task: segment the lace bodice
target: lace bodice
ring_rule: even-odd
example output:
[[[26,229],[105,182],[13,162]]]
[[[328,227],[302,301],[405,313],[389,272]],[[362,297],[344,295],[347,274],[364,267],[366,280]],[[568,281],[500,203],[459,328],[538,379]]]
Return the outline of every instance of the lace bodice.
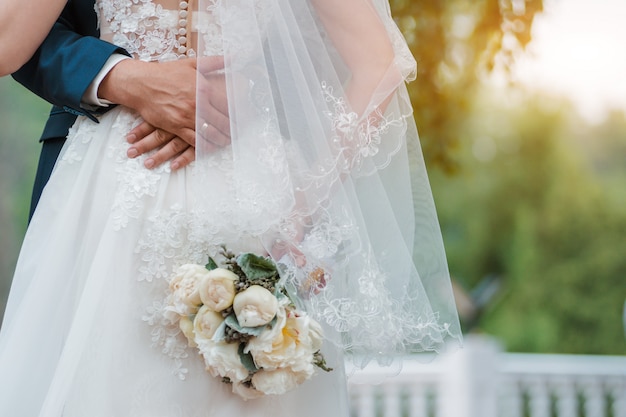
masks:
[[[239,18],[241,10],[237,5],[229,2],[222,4],[222,0],[202,0],[203,10],[198,10],[197,1],[184,0],[97,0],[95,7],[98,19],[101,38],[123,48],[136,58],[146,61],[170,61],[187,57],[224,55],[224,41],[222,37],[221,25],[225,22],[246,24]],[[269,2],[265,0],[254,0],[253,4],[262,28],[269,14]],[[244,41],[237,45],[237,49],[245,50],[246,46]],[[228,45],[231,51],[233,45]]]
[[[206,12],[208,19],[203,19],[203,26],[200,30],[197,20],[197,12],[193,7],[193,3],[183,0],[163,0],[159,1],[145,0],[97,0],[95,8],[98,16],[101,38],[123,48],[136,58],[147,61],[169,61],[191,56],[196,56],[198,31],[209,35],[212,41],[205,44],[203,55],[219,55],[222,51],[220,40],[220,30],[210,11]]]

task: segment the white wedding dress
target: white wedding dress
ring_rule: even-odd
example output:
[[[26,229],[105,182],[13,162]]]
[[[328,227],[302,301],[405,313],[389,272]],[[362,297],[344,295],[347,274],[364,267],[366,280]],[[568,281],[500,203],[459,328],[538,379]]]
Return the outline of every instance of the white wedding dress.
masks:
[[[81,116],[74,125],[30,225],[17,266],[0,339],[0,415],[55,417],[198,417],[225,416],[260,417],[347,417],[349,412],[343,357],[344,348],[359,353],[359,340],[375,341],[392,353],[439,349],[446,336],[460,338],[454,310],[436,309],[427,292],[442,294],[449,290],[447,271],[439,259],[429,273],[443,277],[438,284],[427,283],[425,272],[405,286],[387,291],[375,274],[362,274],[354,288],[340,283],[341,270],[357,270],[347,254],[361,254],[357,266],[376,272],[383,266],[372,267],[375,252],[384,254],[389,265],[398,267],[384,247],[390,242],[382,241],[369,250],[360,234],[369,213],[354,214],[323,203],[324,215],[314,216],[313,210],[299,212],[321,220],[302,241],[301,252],[327,260],[339,252],[334,281],[314,299],[302,302],[323,325],[328,339],[322,351],[332,372],[319,371],[314,377],[287,394],[246,401],[232,394],[230,386],[206,372],[202,358],[187,342],[177,325],[170,322],[164,312],[169,279],[178,266],[187,263],[205,263],[225,242],[230,250],[264,252],[268,247],[266,236],[279,234],[292,217],[293,203],[282,191],[285,177],[296,178],[287,166],[295,160],[304,161],[312,155],[285,139],[285,126],[269,123],[267,118],[245,120],[231,102],[231,119],[239,115],[232,145],[200,156],[194,165],[172,173],[166,164],[150,171],[143,166],[145,156],[129,160],[125,135],[142,120],[129,109],[119,106],[101,116],[98,125]],[[249,4],[262,30],[272,26],[264,21],[278,0],[213,0],[202,3],[202,12],[191,11],[192,2],[136,0],[98,0],[96,4],[102,37],[126,49],[138,60],[165,61],[196,55],[229,55],[223,22],[244,20],[241,5]],[[381,169],[406,148],[403,138],[366,154],[359,150],[359,170]],[[347,122],[352,115],[333,94],[340,92],[322,84],[320,95],[338,112],[332,124]],[[385,131],[369,124],[369,132],[406,135],[406,111],[384,119]],[[341,199],[337,187],[351,183],[343,175],[355,165],[347,167],[324,192],[313,192],[321,201]],[[251,149],[258,167],[240,175],[240,163],[248,161],[238,149]],[[419,308],[413,312],[394,300],[414,293],[410,301],[419,301]],[[364,164],[369,155],[381,157],[382,163]],[[257,101],[252,86],[242,101]],[[413,209],[395,208],[389,210],[400,217]],[[407,231],[401,230],[399,241],[412,243]],[[392,228],[389,222],[382,221],[372,227]],[[427,189],[426,210],[430,213],[432,203]],[[237,44],[238,57],[249,51]],[[434,252],[427,238],[421,244]],[[231,29],[239,36],[246,28]],[[403,269],[406,277],[419,276]],[[394,171],[389,178],[402,181]],[[193,44],[201,37],[201,47]]]

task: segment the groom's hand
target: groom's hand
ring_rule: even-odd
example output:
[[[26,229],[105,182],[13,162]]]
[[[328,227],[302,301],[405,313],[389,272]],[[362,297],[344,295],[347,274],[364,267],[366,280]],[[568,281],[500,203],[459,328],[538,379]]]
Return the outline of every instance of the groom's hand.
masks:
[[[195,148],[177,136],[164,130],[155,127],[146,122],[142,122],[127,135],[127,141],[132,145],[128,150],[126,155],[130,158],[135,158],[141,155],[157,149],[157,151],[144,161],[144,165],[150,169],[158,166],[168,161],[171,161],[170,166],[171,170],[177,170],[191,163],[195,158]]]
[[[203,76],[198,76],[196,59],[187,59],[163,63],[150,63],[134,60],[126,60],[117,64],[102,82],[98,91],[100,97],[136,110],[146,122],[130,132],[128,139],[133,145],[129,150],[129,156],[134,157],[156,148],[161,149],[145,162],[147,167],[153,167],[172,159],[172,168],[176,169],[186,165],[194,159],[196,104],[196,89],[208,98],[208,102],[201,105],[198,112],[200,134],[214,147],[224,146],[230,142],[230,126],[224,76],[213,72],[223,68],[223,58],[219,57],[202,58]]]

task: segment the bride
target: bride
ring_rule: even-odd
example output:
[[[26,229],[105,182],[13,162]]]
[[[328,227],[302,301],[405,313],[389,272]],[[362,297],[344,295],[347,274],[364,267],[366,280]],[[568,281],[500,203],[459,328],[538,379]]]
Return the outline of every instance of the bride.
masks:
[[[165,166],[148,171],[141,158],[128,159],[126,133],[142,122],[137,114],[121,105],[100,117],[98,125],[80,117],[73,128],[29,227],[18,262],[0,338],[0,415],[84,417],[333,416],[349,416],[345,369],[360,369],[373,359],[386,364],[407,353],[441,350],[448,340],[461,340],[440,233],[404,82],[415,76],[415,63],[391,17],[387,0],[200,0],[196,1],[96,0],[101,36],[145,61],[165,61],[198,57],[198,77],[218,77],[227,85],[231,143],[215,140],[216,130],[197,115],[196,162],[176,172]],[[251,287],[270,288],[268,301],[238,308],[237,298]],[[218,272],[229,284],[206,292],[207,275]],[[212,98],[198,90],[198,115]],[[215,297],[228,304],[203,313]],[[224,56],[224,68],[214,69],[215,56]],[[274,306],[268,319],[259,324],[270,304]],[[262,269],[262,280],[251,277]],[[408,154],[414,162],[410,174]]]

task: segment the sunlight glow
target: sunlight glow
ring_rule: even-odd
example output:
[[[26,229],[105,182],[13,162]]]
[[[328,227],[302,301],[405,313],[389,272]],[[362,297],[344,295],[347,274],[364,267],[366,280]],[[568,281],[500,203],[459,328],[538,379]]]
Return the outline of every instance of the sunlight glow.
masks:
[[[539,90],[566,96],[572,99],[581,114],[590,121],[600,121],[609,109],[617,108],[626,110],[626,0],[598,0],[594,2],[583,0],[545,0],[545,13],[537,18],[533,31],[533,40],[528,48],[528,53],[519,60],[514,69],[514,78],[532,90]]]

